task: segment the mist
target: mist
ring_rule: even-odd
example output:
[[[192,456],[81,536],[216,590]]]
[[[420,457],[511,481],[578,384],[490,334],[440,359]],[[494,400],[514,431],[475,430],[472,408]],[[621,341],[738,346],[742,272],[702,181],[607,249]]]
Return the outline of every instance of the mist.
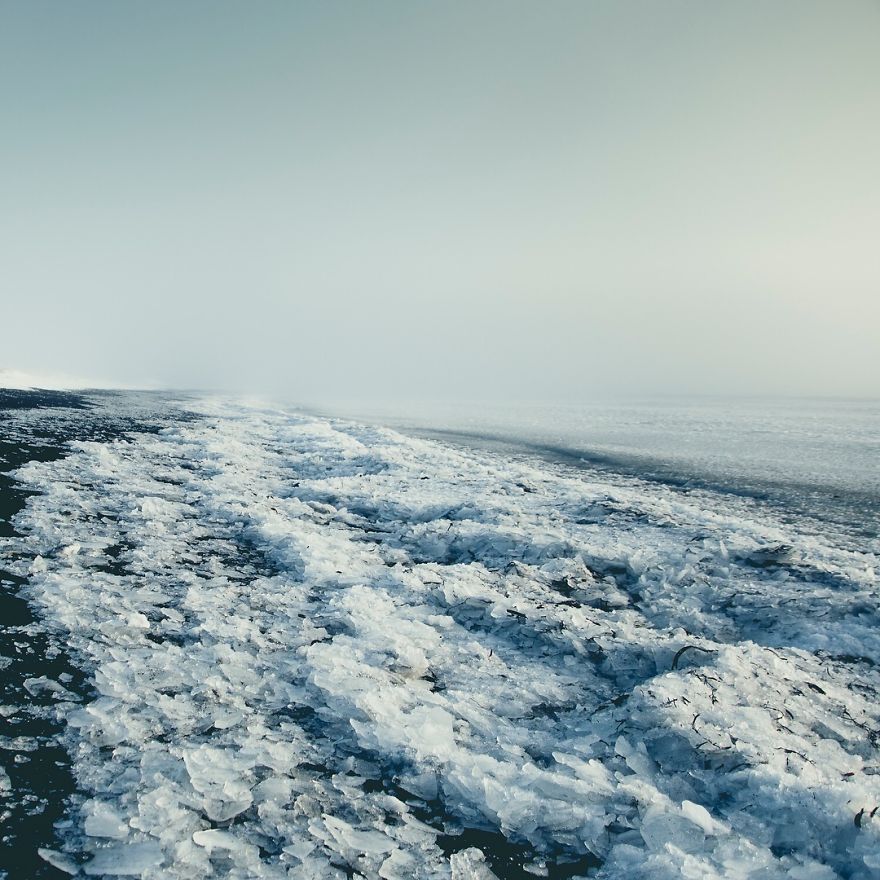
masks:
[[[92,377],[117,384],[208,388],[276,395],[305,402],[438,400],[577,401],[600,396],[688,394],[876,396],[880,391],[880,255],[875,237],[880,226],[880,5],[852,2],[452,4],[7,3],[0,6],[0,87],[4,123],[0,149],[3,348],[0,367]]]

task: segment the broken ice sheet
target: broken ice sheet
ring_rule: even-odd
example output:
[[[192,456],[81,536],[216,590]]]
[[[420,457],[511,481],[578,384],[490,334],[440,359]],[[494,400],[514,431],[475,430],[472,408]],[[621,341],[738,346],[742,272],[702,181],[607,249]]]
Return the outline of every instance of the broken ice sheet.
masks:
[[[27,577],[26,596],[86,670],[96,693],[77,708],[54,678],[35,676],[28,684],[67,719],[65,740],[83,798],[74,805],[64,851],[43,856],[92,876],[191,877],[502,877],[514,870],[539,876],[820,878],[877,880],[880,822],[872,812],[880,802],[876,559],[725,496],[669,488],[528,459],[451,447],[381,429],[219,400],[181,402],[186,418],[120,442],[79,443],[60,461],[27,464],[17,476],[34,494],[16,520],[14,573]],[[31,755],[26,739],[0,742],[15,754]],[[113,565],[95,564],[114,547]]]

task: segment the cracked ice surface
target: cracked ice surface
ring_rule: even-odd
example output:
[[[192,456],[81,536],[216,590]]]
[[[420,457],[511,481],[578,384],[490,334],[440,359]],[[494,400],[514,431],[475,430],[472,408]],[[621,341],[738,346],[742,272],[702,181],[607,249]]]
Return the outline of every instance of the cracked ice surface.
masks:
[[[29,598],[93,680],[96,697],[86,704],[58,702],[66,718],[65,740],[80,789],[66,852],[47,855],[69,872],[151,878],[500,877],[880,878],[880,743],[876,559],[772,521],[771,515],[736,499],[668,489],[511,456],[457,449],[385,430],[221,401],[198,403],[199,417],[123,441],[78,443],[63,461],[28,464],[17,476],[38,493],[16,519]]]

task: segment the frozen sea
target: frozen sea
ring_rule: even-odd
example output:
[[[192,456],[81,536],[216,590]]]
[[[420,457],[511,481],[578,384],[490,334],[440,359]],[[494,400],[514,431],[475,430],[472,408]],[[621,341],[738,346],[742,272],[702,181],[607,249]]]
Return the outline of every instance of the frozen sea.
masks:
[[[0,877],[278,878],[503,880],[507,878],[880,880],[880,602],[877,579],[877,407],[872,403],[713,402],[518,410],[495,408],[319,414],[263,402],[183,394],[0,392],[0,683]]]
[[[385,405],[349,404],[325,411],[392,426],[405,432],[483,448],[509,452],[525,452],[578,467],[630,475],[687,489],[698,488],[753,498],[776,506],[780,514],[803,517],[837,530],[855,543],[875,546],[880,532],[880,400],[864,399],[784,398],[678,398],[670,397],[614,403],[595,401],[572,405],[502,405],[489,403]]]

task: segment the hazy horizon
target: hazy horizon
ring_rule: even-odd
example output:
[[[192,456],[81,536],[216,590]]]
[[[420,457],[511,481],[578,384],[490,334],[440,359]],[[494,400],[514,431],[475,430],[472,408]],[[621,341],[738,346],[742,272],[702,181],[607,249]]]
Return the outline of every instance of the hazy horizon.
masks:
[[[314,4],[217,2],[65,5],[39,1],[0,5],[0,85],[6,121],[0,152],[4,338],[0,367],[131,385],[225,389],[307,402],[442,400],[554,401],[694,395],[874,398],[880,396],[880,172],[880,4],[875,2],[651,3]]]

